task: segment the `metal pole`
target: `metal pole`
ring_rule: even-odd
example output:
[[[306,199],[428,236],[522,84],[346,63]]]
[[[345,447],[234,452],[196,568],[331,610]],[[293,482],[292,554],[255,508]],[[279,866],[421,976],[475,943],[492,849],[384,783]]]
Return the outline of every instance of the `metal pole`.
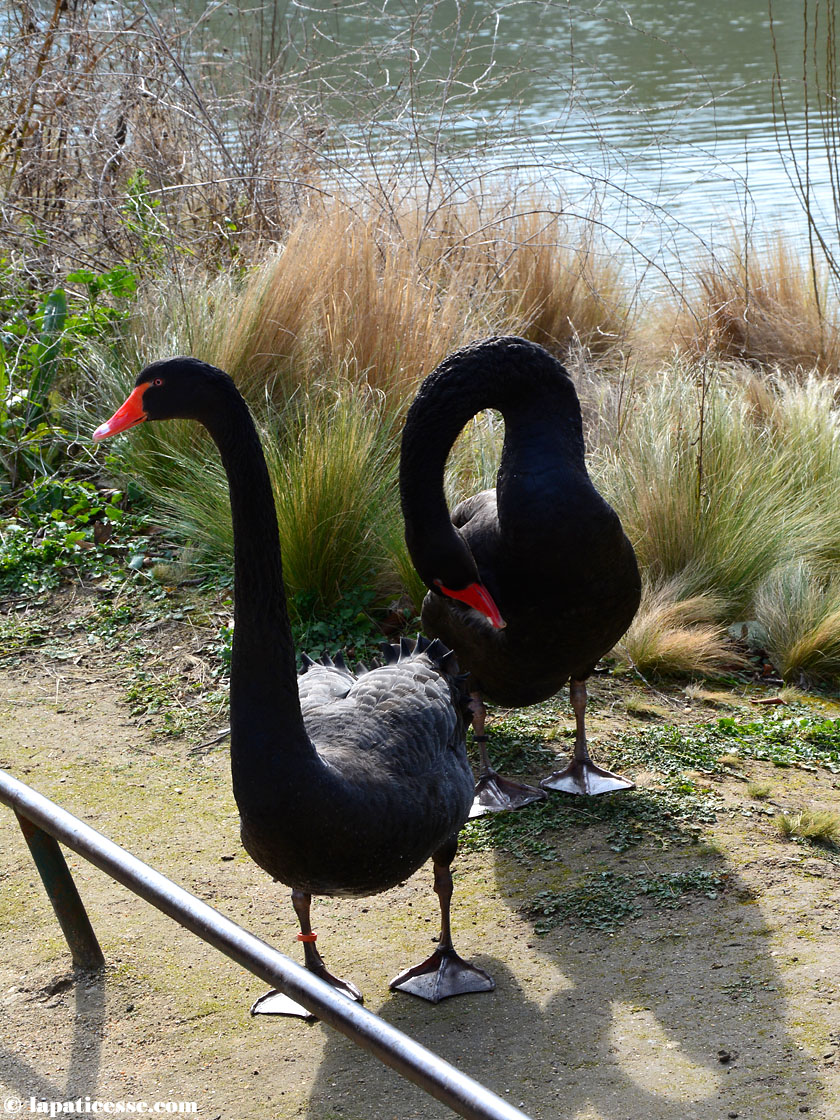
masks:
[[[105,959],[67,864],[56,840],[24,816],[17,812],[18,821],[70,950],[74,966],[88,970],[98,969],[104,966]]]
[[[357,1003],[352,1002],[324,982],[150,867],[56,804],[0,769],[0,800],[44,830],[255,975],[280,990],[458,1114],[470,1120],[529,1120],[527,1115]]]

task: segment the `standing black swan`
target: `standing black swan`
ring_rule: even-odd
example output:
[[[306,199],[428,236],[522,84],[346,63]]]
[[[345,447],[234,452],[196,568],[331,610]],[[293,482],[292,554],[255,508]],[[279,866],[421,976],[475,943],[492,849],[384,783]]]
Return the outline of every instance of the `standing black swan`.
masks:
[[[632,787],[633,783],[595,765],[590,758],[585,735],[586,678],[629,626],[640,601],[640,580],[634,552],[615,512],[594,488],[585,466],[581,411],[573,383],[561,364],[541,347],[517,337],[496,337],[474,344],[449,356],[423,383],[407,415],[402,442],[400,483],[407,544],[416,569],[430,590],[421,608],[424,629],[454,649],[473,694],[473,725],[483,764],[472,815],[518,807],[546,795],[539,790],[502,778],[491,769],[486,752],[484,696],[505,707],[527,706],[553,696],[568,679],[576,724],[576,740],[571,764],[540,782],[542,788],[588,795]],[[443,489],[444,465],[455,438],[471,417],[487,407],[501,411],[506,429],[496,489],[483,491],[461,502],[449,516]],[[491,611],[463,590],[477,584],[497,607]]]
[[[460,959],[451,943],[449,917],[452,882],[450,866],[472,800],[472,777],[464,746],[463,684],[445,668],[453,657],[440,642],[405,642],[399,650],[386,644],[387,664],[356,677],[342,663],[309,664],[298,678],[284,591],[274,499],[258,434],[246,404],[228,374],[195,359],[182,357],[156,362],[143,369],[128,400],[93,436],[100,440],[148,419],[189,418],[204,424],[218,447],[228,479],[234,535],[235,625],[230,678],[231,767],[244,847],[259,866],[292,889],[292,902],[299,920],[307,968],[352,998],[362,999],[356,987],[329,974],[315,946],[310,923],[311,894],[359,896],[380,892],[406,879],[431,856],[443,923],[437,950],[423,963],[400,974],[389,986],[433,1001],[466,992],[493,990],[494,982],[484,971]],[[279,993],[270,993],[255,1004],[254,1011],[295,1014],[303,1010]]]

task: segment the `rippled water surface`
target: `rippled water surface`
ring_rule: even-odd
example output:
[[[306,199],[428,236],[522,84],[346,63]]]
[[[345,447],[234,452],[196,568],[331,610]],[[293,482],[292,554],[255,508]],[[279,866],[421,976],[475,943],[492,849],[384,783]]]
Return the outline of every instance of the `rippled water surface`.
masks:
[[[375,163],[380,174],[402,165],[420,148],[427,173],[437,164],[454,179],[460,172],[469,192],[493,179],[532,189],[582,215],[595,211],[608,229],[660,261],[728,240],[730,228],[756,225],[804,241],[806,224],[791,180],[797,164],[804,169],[806,154],[803,72],[804,5],[796,0],[774,0],[771,18],[767,0],[635,0],[574,3],[528,0],[498,4],[442,2],[437,4],[316,0],[309,4],[284,4],[274,27],[275,42],[290,41],[307,57],[320,59],[316,81],[329,93],[323,107],[337,124],[325,134],[343,170]],[[818,136],[811,130],[809,154],[813,205],[832,215],[829,167]],[[241,44],[245,5],[218,9],[215,34]],[[826,7],[811,3],[808,32],[819,53]],[[182,0],[181,12],[194,17],[207,10],[195,0]],[[409,113],[408,88],[418,90],[424,112]],[[779,89],[784,97],[786,128],[781,128]],[[268,23],[259,23],[259,34],[269,35]]]

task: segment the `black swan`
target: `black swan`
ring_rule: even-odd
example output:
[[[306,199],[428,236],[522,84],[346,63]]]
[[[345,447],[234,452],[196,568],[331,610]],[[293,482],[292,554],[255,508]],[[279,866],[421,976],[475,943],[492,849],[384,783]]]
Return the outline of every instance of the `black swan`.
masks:
[[[542,347],[517,337],[494,337],[456,351],[425,379],[407,414],[401,450],[400,484],[407,545],[416,569],[429,589],[422,607],[423,628],[455,651],[473,694],[473,726],[483,762],[472,815],[518,807],[545,796],[542,791],[501,778],[490,767],[486,750],[484,697],[507,708],[529,705],[553,696],[568,679],[576,725],[576,740],[571,764],[540,782],[542,788],[590,795],[634,786],[592,763],[585,734],[586,678],[629,626],[640,601],[640,579],[634,552],[615,512],[594,488],[585,466],[581,412],[574,385],[563,366]],[[500,411],[504,420],[504,441],[496,489],[483,491],[461,502],[450,515],[444,494],[444,465],[456,437],[471,417],[487,407]],[[465,601],[463,589],[479,585],[496,608],[489,612],[475,596]]]
[[[189,418],[205,425],[219,450],[228,480],[234,533],[235,625],[230,678],[231,768],[244,848],[259,866],[292,889],[292,901],[300,924],[306,967],[353,999],[362,999],[356,987],[329,974],[317,949],[310,923],[311,894],[359,896],[380,892],[406,879],[431,856],[443,924],[437,949],[425,962],[398,975],[389,986],[433,1001],[467,992],[493,990],[494,982],[484,971],[460,959],[451,943],[449,917],[452,882],[450,870],[460,829],[469,815],[473,782],[465,748],[464,710],[469,701],[462,681],[446,669],[455,659],[441,643],[422,639],[386,649],[387,664],[355,676],[341,662],[312,663],[298,676],[285,598],[274,499],[258,434],[246,404],[228,374],[195,359],[182,357],[156,362],[143,369],[127,402],[93,434],[98,441],[148,419]],[[255,1012],[309,1015],[281,993],[269,993],[255,1004]]]

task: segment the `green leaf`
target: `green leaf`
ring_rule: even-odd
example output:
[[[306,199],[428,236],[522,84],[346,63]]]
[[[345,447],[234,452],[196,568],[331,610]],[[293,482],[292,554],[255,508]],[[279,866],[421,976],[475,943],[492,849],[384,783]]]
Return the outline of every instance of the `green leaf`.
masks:
[[[56,289],[45,299],[41,342],[49,342],[62,331],[67,315],[67,301],[65,292],[61,289]]]
[[[82,268],[69,273],[67,277],[67,282],[84,284],[90,286],[96,283],[97,279],[96,274],[90,270]]]
[[[102,278],[110,293],[117,298],[130,298],[136,293],[137,285],[137,279],[135,275],[128,267],[118,266],[103,274]]]
[[[34,368],[29,387],[30,404],[28,419],[30,424],[45,411],[46,398],[55,376],[60,348],[61,335],[67,316],[67,302],[65,292],[61,289],[56,289],[44,301],[42,328]]]

